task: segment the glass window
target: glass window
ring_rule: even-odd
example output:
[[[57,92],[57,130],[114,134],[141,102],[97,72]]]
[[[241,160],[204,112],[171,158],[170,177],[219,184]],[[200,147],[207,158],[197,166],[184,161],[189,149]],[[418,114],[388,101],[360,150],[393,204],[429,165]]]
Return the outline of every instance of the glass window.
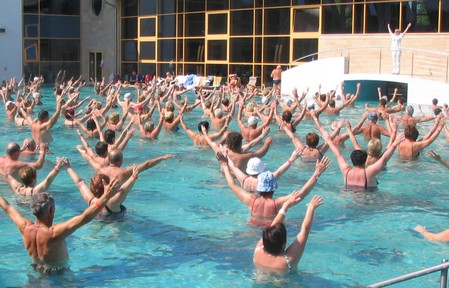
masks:
[[[176,40],[158,40],[158,55],[157,60],[160,61],[173,61],[176,57],[175,58],[176,45]]]
[[[227,40],[208,40],[208,61],[213,60],[226,61],[227,59],[227,50],[228,52],[227,44]]]
[[[139,14],[140,16],[151,15],[155,15],[157,14],[156,7],[156,0],[146,0],[144,1],[139,1]],[[129,1],[124,1],[127,2],[131,2]]]
[[[295,61],[300,58],[308,55],[313,54],[318,52],[318,39],[314,38],[312,39],[294,39],[293,42],[293,61]],[[318,56],[314,55],[300,61],[307,61],[307,62],[311,61],[316,60]]]
[[[173,74],[175,73],[175,69],[176,67],[172,64],[174,63],[157,63],[157,67],[158,75],[165,76],[167,72],[171,72]]]
[[[184,12],[184,0],[180,0],[176,1],[178,2],[177,12],[181,13]]]
[[[38,37],[38,16],[36,15],[24,15],[24,19],[23,36],[26,37]]]
[[[294,10],[294,32],[318,32],[319,30],[319,8],[312,8],[310,9],[300,9]]]
[[[230,41],[230,61],[233,62],[253,62],[253,38],[231,38]]]
[[[320,0],[293,0],[292,3],[294,5],[313,5],[320,4]]]
[[[176,13],[176,0],[158,0],[158,12],[159,14]]]
[[[133,70],[134,71],[138,71],[138,67],[137,63],[122,63],[121,68],[121,74],[122,72],[121,78],[125,81],[129,81],[130,75],[132,75]]]
[[[226,64],[210,64],[206,66],[206,75],[221,76],[222,76],[226,77],[228,74],[228,65]]]
[[[46,82],[51,83],[55,81],[56,75],[58,71],[64,70],[66,71],[66,75],[81,75],[80,70],[80,62],[41,62],[40,65],[40,73],[44,78]]]
[[[262,20],[262,11],[261,9],[257,9],[256,11],[255,9],[255,34],[258,35],[262,35],[262,29],[263,25]]]
[[[326,34],[339,33],[341,34],[346,33],[352,33],[352,5],[328,5],[323,7],[322,30],[322,34]]]
[[[204,43],[205,43],[204,39],[186,39],[185,42],[184,52],[185,54],[184,61],[187,62],[204,62]]]
[[[236,11],[232,11],[231,14],[231,35],[253,35],[253,10],[240,10]]]
[[[261,37],[257,37],[255,38],[254,53],[254,62],[257,63],[261,63],[262,61],[262,39]]]
[[[264,40],[264,59],[263,57],[264,62],[273,63],[289,63],[289,37],[265,37]]]
[[[444,1],[442,2],[441,21],[441,31],[439,32],[449,32],[449,1]]]
[[[149,42],[140,42],[140,59],[143,60],[155,60],[155,42],[153,41]]]
[[[41,75],[40,74],[39,70],[40,62],[25,62],[23,66],[24,79],[29,79],[35,76]],[[48,78],[44,78],[47,80],[45,81],[51,81],[48,83],[53,83],[54,81],[54,79],[52,80]]]
[[[122,41],[122,61],[137,61],[137,41]]]
[[[400,11],[399,3],[366,3],[366,33],[388,33],[387,25],[389,22],[393,30],[395,26],[398,27],[399,21],[399,9]]]
[[[38,60],[38,41],[36,40],[26,40],[24,41],[25,59],[27,61],[34,61]]]
[[[227,24],[228,14],[209,14],[208,17],[208,34],[227,34],[227,29],[228,25]]]
[[[197,13],[193,14],[186,14],[185,17],[185,36],[204,36],[205,34],[205,14],[203,13]]]
[[[41,0],[40,3],[40,12],[43,14],[51,14],[72,15],[80,15],[80,0]]]
[[[103,0],[91,0],[91,9],[94,15],[99,16],[102,10]]]
[[[229,70],[231,74],[237,74],[241,81],[241,85],[247,85],[249,81],[249,77],[253,76],[253,66],[251,65],[233,64],[235,65],[230,65]]]
[[[40,16],[40,37],[57,38],[80,38],[80,17],[51,16]]]
[[[177,39],[177,56],[176,61],[182,62],[184,57],[183,56],[183,40],[179,39],[178,41]]]
[[[133,16],[138,16],[138,5],[139,1],[126,1],[122,1],[122,17]],[[147,2],[145,1],[140,1],[141,2]],[[150,2],[149,5],[151,5]]]
[[[264,6],[267,7],[285,6],[290,6],[290,0],[265,0],[264,2]]]
[[[201,11],[205,11],[205,0],[186,0],[185,3],[185,12],[192,12]]]
[[[202,64],[188,64],[184,65],[184,72],[187,74],[185,75],[193,74],[200,75],[204,75],[204,65]]]
[[[290,34],[290,11],[289,7],[284,9],[265,9],[265,26],[264,33],[268,35]]]
[[[208,11],[215,10],[227,10],[229,9],[229,5],[228,1],[218,0],[208,0],[207,3],[207,9]]]
[[[123,18],[122,21],[122,39],[132,39],[137,38],[137,18],[135,17],[131,18]]]
[[[40,61],[80,61],[80,40],[56,39],[40,39]]]
[[[183,37],[184,33],[184,25],[183,18],[184,20],[183,14],[178,14],[178,35],[176,36],[181,37]]]
[[[158,19],[158,37],[175,37],[176,35],[176,15],[166,15],[164,16],[159,16]]]
[[[363,24],[364,20],[363,5],[355,5],[354,18],[354,33],[363,33]]]
[[[141,74],[146,75],[155,75],[156,73],[156,64],[154,63],[143,63],[139,64],[140,68],[139,70]]]
[[[26,1],[22,1],[23,3],[23,13],[38,13],[38,0],[30,0]]]
[[[438,17],[439,6],[438,0],[428,0],[424,1],[420,0],[415,2],[402,2],[402,29],[403,30],[407,27],[408,23],[412,23],[412,27],[410,28],[408,32],[414,31],[419,32],[438,32]]]
[[[249,8],[254,8],[254,0],[232,0],[230,1],[231,9]]]
[[[143,37],[155,37],[156,35],[155,18],[143,18],[145,19],[140,19],[140,36]]]
[[[332,4],[336,4],[338,5],[340,3],[351,3],[355,1],[353,0],[322,0],[323,4],[332,5]]]

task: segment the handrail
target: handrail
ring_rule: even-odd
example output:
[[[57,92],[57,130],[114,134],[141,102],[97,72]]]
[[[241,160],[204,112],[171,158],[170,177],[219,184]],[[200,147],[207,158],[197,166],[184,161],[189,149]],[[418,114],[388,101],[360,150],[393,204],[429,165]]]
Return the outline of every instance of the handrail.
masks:
[[[432,267],[427,268],[407,274],[381,282],[369,285],[368,287],[373,288],[383,287],[391,285],[419,277],[424,276],[428,274],[436,272],[441,271],[440,282],[440,288],[447,287],[447,274],[449,266],[449,263],[447,259],[442,260],[443,263]]]

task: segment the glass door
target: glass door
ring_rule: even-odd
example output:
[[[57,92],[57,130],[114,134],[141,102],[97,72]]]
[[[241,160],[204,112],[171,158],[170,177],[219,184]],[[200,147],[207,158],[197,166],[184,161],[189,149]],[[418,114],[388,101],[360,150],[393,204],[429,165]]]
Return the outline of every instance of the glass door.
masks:
[[[96,79],[100,82],[103,76],[103,53],[101,52],[89,52],[89,78]]]

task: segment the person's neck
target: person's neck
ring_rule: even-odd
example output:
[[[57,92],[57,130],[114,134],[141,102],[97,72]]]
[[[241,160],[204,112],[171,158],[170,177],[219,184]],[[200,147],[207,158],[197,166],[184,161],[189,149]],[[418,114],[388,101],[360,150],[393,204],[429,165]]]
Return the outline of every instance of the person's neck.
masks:
[[[36,225],[43,225],[47,227],[51,227],[53,222],[53,217],[49,216],[47,217],[45,217],[41,219],[37,218],[35,224]]]

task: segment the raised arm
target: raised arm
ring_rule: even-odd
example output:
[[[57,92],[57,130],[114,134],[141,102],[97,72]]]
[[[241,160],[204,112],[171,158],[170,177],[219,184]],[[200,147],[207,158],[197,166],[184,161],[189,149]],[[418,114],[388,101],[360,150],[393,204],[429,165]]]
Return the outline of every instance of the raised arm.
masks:
[[[6,201],[1,195],[0,198],[0,206],[6,213],[17,227],[22,234],[26,226],[32,224],[32,222],[26,218]]]
[[[67,166],[68,162],[67,158],[61,157],[63,158],[60,157],[56,158],[56,164],[54,168],[52,169],[44,180],[34,187],[33,192],[34,193],[38,193],[45,192],[49,187],[62,168]]]
[[[108,185],[104,183],[104,193],[101,198],[97,200],[84,211],[81,215],[73,217],[73,218],[65,222],[53,225],[50,229],[51,234],[53,239],[64,239],[69,236],[79,228],[86,224],[95,218],[95,217],[103,208],[103,207],[109,200],[118,190],[117,185],[117,179],[113,178]]]
[[[414,230],[420,233],[428,240],[432,241],[445,242],[449,242],[449,229],[447,229],[443,231],[438,233],[434,233],[427,231],[426,227],[420,226],[418,226],[414,228]]]
[[[85,202],[88,203],[95,197],[88,186],[82,178],[77,174],[73,168],[69,165],[67,168],[67,171],[70,176],[72,180],[78,188]]]
[[[320,196],[314,196],[307,206],[307,210],[301,226],[301,229],[295,240],[293,242],[287,249],[285,253],[289,258],[290,256],[290,261],[293,267],[296,267],[301,258],[306,246],[306,245],[312,224],[314,216],[315,209],[324,203],[323,201],[324,199]]]
[[[138,165],[137,166],[137,170],[140,171],[144,171],[150,168],[155,166],[161,162],[163,161],[174,157],[174,155],[169,154],[165,154],[167,155],[160,156],[153,159],[150,159]],[[131,170],[128,172],[130,172],[128,176],[132,174],[133,168],[134,167],[129,167],[128,170]]]
[[[231,189],[231,190],[237,197],[241,202],[249,207],[253,198],[257,197],[253,195],[237,185],[232,175],[229,167],[227,162],[221,160],[221,167],[223,172],[224,172],[228,185]]]
[[[432,150],[428,152],[427,151],[426,155],[434,159],[440,163],[444,166],[449,169],[449,161],[442,159],[440,155]]]

